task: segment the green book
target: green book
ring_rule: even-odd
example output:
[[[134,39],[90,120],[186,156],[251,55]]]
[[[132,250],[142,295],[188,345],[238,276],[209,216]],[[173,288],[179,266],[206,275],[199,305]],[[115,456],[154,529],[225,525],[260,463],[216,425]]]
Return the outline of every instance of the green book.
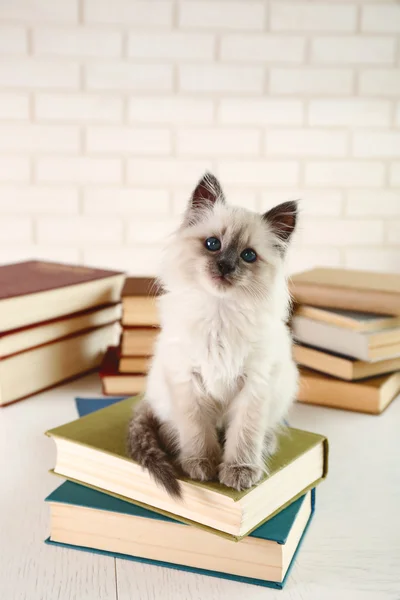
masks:
[[[327,439],[320,435],[290,428],[283,431],[280,436],[278,452],[267,462],[268,473],[252,488],[240,492],[226,487],[217,482],[200,483],[181,477],[183,499],[174,499],[156,484],[147,472],[126,455],[126,434],[133,407],[140,399],[136,397],[128,399],[46,432],[56,441],[57,457],[54,473],[71,480],[184,522],[205,527],[211,531],[225,535],[237,540],[243,537],[312,488],[326,476],[328,448]]]

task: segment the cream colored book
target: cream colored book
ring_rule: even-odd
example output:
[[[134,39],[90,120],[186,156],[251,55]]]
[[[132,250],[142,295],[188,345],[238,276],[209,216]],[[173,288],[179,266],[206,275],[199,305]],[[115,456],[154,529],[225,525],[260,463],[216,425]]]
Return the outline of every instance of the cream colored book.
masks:
[[[355,411],[376,414],[382,413],[400,391],[400,371],[390,374],[354,382],[343,381],[302,367],[300,374],[300,382],[297,400],[309,404],[314,404]]]
[[[42,322],[107,304],[119,303],[125,277],[123,273],[84,266],[72,265],[42,261],[28,261],[0,266],[0,333]]]
[[[189,570],[216,577],[225,577],[269,587],[282,588],[295,554],[314,511],[314,489],[302,496],[238,543],[196,527],[183,524],[178,521],[108,495],[71,482],[65,482],[46,499],[50,508],[50,544],[65,544],[73,548],[97,551],[130,560],[160,564],[185,571]]]
[[[106,348],[117,341],[120,329],[119,323],[113,323],[81,333],[1,359],[0,364],[0,406],[11,403],[53,386],[61,382],[98,367],[101,361]]]
[[[159,326],[159,318],[157,304],[157,297],[160,291],[154,278],[136,277],[130,277],[126,279],[122,292],[123,315],[122,320],[123,326]]]
[[[296,303],[309,305],[375,313],[379,314],[400,316],[400,273],[382,273],[335,268],[315,268],[294,275],[290,278],[289,285],[290,292]]]
[[[130,327],[128,328],[124,327],[122,336],[121,353],[124,356],[150,356],[153,354],[155,341],[159,331],[157,328],[145,327]]]
[[[3,357],[18,353],[71,335],[118,321],[121,316],[121,304],[114,304],[96,308],[49,321],[20,329],[10,331],[0,335],[0,357]]]
[[[119,359],[118,371],[122,374],[138,374],[147,373],[149,368],[150,362],[150,358],[144,357],[121,356]]]
[[[316,348],[299,344],[293,345],[293,355],[297,363],[302,366],[342,379],[352,381],[396,371],[400,371],[400,358],[389,359],[375,362],[369,362],[357,360],[343,355],[329,353]]]
[[[323,322],[314,320],[304,316],[294,315],[292,319],[292,329],[295,340],[305,344],[361,360],[372,362],[400,357],[400,327],[375,331],[362,332],[343,328]]]
[[[388,315],[382,315],[374,313],[369,313],[340,309],[316,307],[302,304],[297,306],[295,310],[295,315],[326,323],[335,326],[360,332],[379,331],[379,330],[392,329],[400,327],[400,317],[395,317]]]
[[[290,428],[280,434],[278,452],[267,462],[268,473],[252,488],[239,492],[215,482],[201,483],[179,475],[182,491],[182,499],[174,498],[156,484],[147,471],[128,457],[126,446],[127,430],[133,409],[139,398],[130,398],[49,431],[48,435],[54,439],[57,449],[57,457],[54,471],[61,476],[126,500],[143,505],[191,523],[206,526],[215,532],[222,532],[236,539],[244,536],[316,485],[327,473],[327,441],[323,436]]]

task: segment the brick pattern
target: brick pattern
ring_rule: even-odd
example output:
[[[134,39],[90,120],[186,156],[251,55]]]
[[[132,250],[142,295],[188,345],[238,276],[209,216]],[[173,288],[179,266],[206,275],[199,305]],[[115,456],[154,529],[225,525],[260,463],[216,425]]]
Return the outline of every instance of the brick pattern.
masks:
[[[121,268],[135,274],[154,274],[159,262],[161,245],[170,231],[177,226],[193,184],[205,169],[212,169],[220,177],[232,203],[262,212],[287,199],[301,199],[301,223],[288,259],[291,272],[318,264],[400,271],[400,6],[393,0],[181,0],[48,0],[14,0],[2,3],[0,17],[0,262],[35,257]]]

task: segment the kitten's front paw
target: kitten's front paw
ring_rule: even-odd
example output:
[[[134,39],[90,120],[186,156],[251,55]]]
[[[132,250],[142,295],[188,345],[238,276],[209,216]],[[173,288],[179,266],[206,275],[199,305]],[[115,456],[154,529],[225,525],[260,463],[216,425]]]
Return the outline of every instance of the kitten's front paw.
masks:
[[[219,468],[219,480],[222,484],[240,491],[251,487],[260,480],[263,471],[257,466],[248,466],[232,463],[222,463]]]
[[[206,481],[216,479],[217,475],[217,464],[213,461],[207,458],[186,458],[181,460],[181,464],[182,468],[187,475],[193,480]]]

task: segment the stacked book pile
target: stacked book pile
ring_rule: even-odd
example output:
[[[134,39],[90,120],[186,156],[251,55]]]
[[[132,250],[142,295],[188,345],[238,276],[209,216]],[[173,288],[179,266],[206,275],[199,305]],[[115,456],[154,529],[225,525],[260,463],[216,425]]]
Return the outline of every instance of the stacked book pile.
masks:
[[[124,275],[118,272],[39,261],[28,261],[0,267],[0,406],[4,406],[98,367],[107,347],[119,339],[120,302],[121,291],[124,281]]]
[[[122,335],[120,347],[113,346],[109,347],[103,361],[100,372],[104,395],[129,395],[142,392],[145,385],[145,375],[148,369],[149,360],[152,354],[159,325],[159,318],[157,308],[157,296],[158,290],[155,280],[151,278],[127,278],[122,291]]]
[[[301,380],[298,401],[375,414],[381,413],[400,391],[400,275],[375,273],[339,269],[319,268],[292,276],[290,287],[296,305],[292,321],[292,329],[295,340],[294,355],[301,368]]]
[[[316,485],[327,475],[327,440],[321,435],[288,428],[280,435],[278,452],[268,461],[268,475],[250,489],[239,492],[215,482],[199,483],[180,476],[183,499],[172,498],[155,484],[149,474],[126,455],[126,431],[137,397],[119,401],[109,399],[109,406],[96,410],[96,399],[86,399],[91,408],[82,411],[86,416],[47,432],[57,446],[57,457],[54,472],[68,480],[47,498],[51,514],[49,543],[167,567],[278,588],[282,587],[314,510]],[[104,398],[98,404],[104,406]]]

